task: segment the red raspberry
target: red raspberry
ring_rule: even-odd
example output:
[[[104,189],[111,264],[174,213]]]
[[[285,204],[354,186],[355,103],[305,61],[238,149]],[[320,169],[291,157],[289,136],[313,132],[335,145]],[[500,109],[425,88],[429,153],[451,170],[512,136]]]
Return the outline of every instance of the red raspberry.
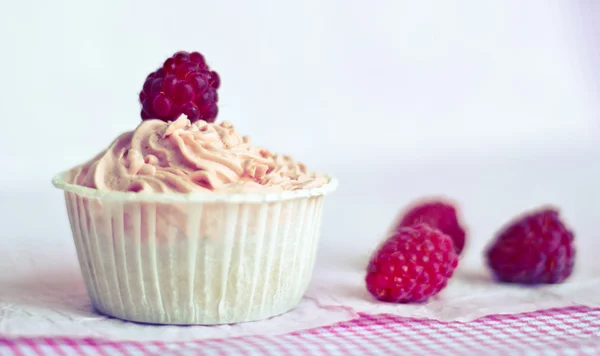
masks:
[[[400,228],[378,249],[371,259],[367,269],[366,282],[367,289],[376,298],[382,301],[399,303],[422,302],[436,294],[446,286],[458,263],[458,257],[453,247],[451,238],[426,224],[418,224],[413,226]]]
[[[573,243],[573,233],[561,222],[558,210],[547,208],[528,213],[519,219],[511,223],[500,232],[493,243],[487,251],[487,261],[497,280],[507,282],[526,284],[559,283],[563,281],[571,274],[574,265],[575,251]]]
[[[220,85],[220,79],[217,73],[210,70],[203,56],[197,52],[190,53],[181,51],[176,53],[165,61],[162,67],[148,75],[139,96],[142,107],[141,116],[143,120],[157,118],[166,121],[172,121],[179,117],[183,112],[191,122],[202,120],[213,123],[218,113],[218,99],[217,90]]]
[[[397,227],[410,226],[419,223],[425,223],[451,237],[456,253],[460,254],[464,248],[466,235],[465,231],[461,226],[459,222],[456,209],[452,204],[438,200],[422,202],[413,207],[406,212]]]

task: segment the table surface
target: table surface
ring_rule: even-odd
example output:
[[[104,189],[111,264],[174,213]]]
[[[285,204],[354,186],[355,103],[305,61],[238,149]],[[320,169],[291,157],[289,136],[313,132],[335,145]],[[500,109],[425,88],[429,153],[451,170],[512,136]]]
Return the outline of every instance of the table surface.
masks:
[[[0,339],[0,355],[166,355],[319,355],[443,355],[471,355],[476,354],[495,355],[519,354],[536,355],[600,355],[600,310],[584,307],[572,307],[515,315],[498,315],[485,317],[468,323],[419,320],[387,315],[361,315],[358,319],[329,326],[277,336],[258,336],[176,343],[154,342],[115,342],[92,339],[52,338],[11,338]]]

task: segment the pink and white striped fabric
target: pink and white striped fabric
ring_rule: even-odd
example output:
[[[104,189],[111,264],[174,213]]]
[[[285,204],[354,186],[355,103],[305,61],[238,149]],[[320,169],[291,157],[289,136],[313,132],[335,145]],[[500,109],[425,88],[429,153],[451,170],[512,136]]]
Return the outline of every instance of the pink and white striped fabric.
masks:
[[[600,355],[600,310],[583,307],[572,307],[517,315],[491,316],[467,323],[418,320],[387,315],[363,315],[358,319],[325,327],[278,336],[219,339],[179,343],[149,342],[113,342],[94,339],[52,338],[0,338],[0,355],[190,355],[401,355],[471,355],[475,354],[496,355]]]

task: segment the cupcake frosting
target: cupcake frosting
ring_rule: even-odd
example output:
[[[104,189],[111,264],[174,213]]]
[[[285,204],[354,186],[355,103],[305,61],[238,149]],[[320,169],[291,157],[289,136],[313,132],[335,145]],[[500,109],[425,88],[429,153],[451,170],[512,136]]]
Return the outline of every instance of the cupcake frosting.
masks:
[[[183,115],[176,120],[168,123],[160,120],[145,120],[133,131],[122,134],[111,144],[109,148],[88,162],[71,170],[70,175],[71,183],[106,191],[142,192],[149,193],[181,193],[204,192],[234,193],[307,189],[319,187],[329,182],[326,176],[307,171],[307,167],[289,157],[272,153],[268,150],[251,145],[248,137],[242,136],[237,132],[234,126],[227,122],[213,123],[198,121],[193,124]]]

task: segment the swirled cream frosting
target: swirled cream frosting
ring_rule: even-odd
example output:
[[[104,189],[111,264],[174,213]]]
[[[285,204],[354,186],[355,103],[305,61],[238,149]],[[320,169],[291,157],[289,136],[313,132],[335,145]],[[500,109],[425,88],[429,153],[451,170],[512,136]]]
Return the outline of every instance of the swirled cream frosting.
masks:
[[[88,162],[71,170],[70,175],[70,183],[105,191],[142,192],[149,193],[184,193],[201,192],[236,193],[270,191],[295,190],[320,187],[329,181],[326,176],[307,171],[307,167],[287,156],[275,154],[263,148],[252,146],[248,137],[241,136],[229,122],[209,123],[202,121],[192,123],[183,115],[176,120],[168,123],[158,120],[145,120],[133,131],[122,134],[107,149]]]

